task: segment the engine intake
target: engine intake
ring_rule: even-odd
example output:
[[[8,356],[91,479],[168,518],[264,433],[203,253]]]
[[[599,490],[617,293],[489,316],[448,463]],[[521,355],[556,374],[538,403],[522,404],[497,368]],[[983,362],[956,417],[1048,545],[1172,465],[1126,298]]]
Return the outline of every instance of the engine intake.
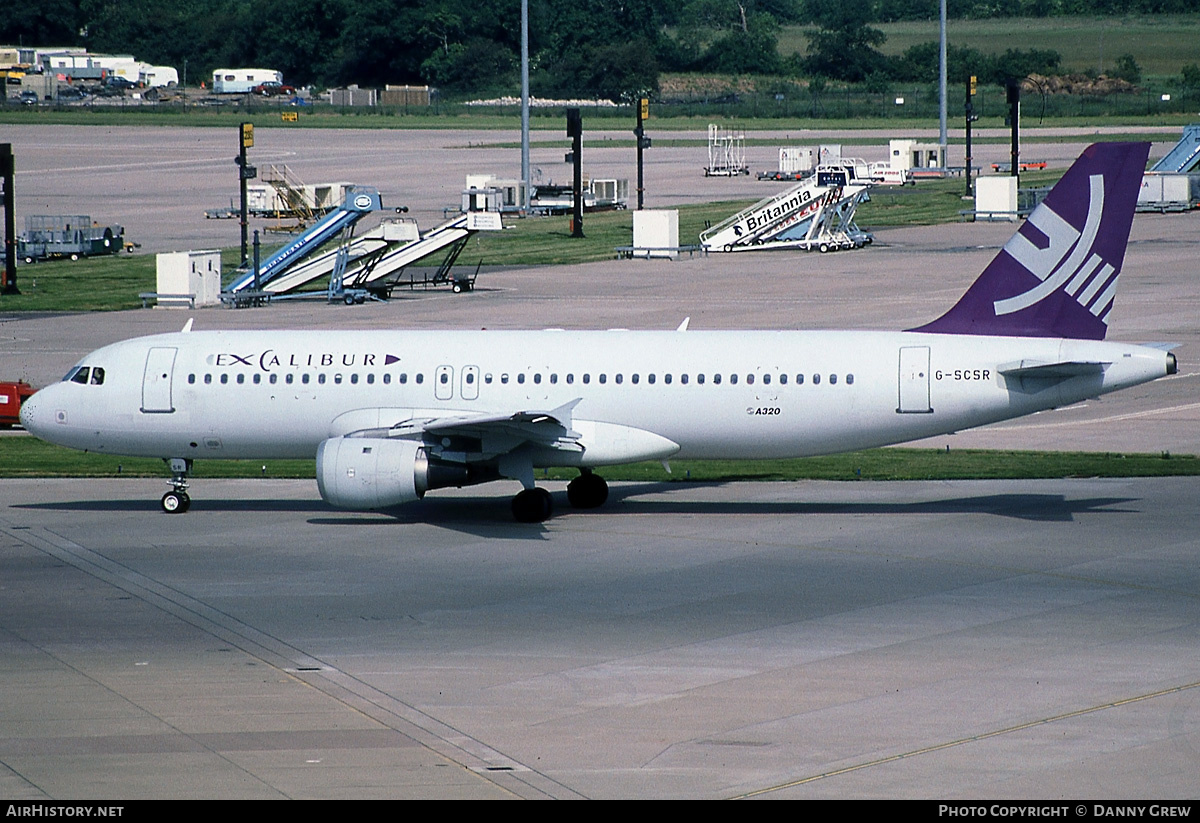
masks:
[[[408,440],[377,438],[336,437],[322,441],[317,453],[316,474],[320,494],[325,501],[336,507],[357,510],[383,508],[417,500],[430,489],[464,486],[499,478],[494,469],[433,461],[429,459],[422,444]]]

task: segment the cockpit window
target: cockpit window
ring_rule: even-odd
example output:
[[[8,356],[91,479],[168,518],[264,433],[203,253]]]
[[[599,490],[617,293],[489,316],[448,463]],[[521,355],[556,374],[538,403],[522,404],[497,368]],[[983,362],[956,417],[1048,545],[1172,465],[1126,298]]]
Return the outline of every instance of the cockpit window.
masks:
[[[97,367],[79,366],[72,369],[63,377],[62,382],[72,382],[83,385],[91,384],[94,385],[103,385],[106,371],[101,367]]]

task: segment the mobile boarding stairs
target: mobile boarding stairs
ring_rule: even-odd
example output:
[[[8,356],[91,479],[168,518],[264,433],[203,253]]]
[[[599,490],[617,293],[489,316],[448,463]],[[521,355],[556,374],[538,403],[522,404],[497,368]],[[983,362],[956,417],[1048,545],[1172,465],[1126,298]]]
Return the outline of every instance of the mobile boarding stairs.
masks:
[[[382,201],[378,190],[362,187],[347,189],[343,204],[261,262],[257,274],[252,269],[240,275],[227,289],[227,299],[236,304],[252,295],[267,299],[294,294],[317,279],[329,277],[327,292],[330,301],[362,302],[368,294],[377,296],[389,292],[395,280],[406,267],[442,250],[449,250],[435,278],[435,282],[450,282],[449,271],[471,235],[477,231],[493,231],[502,229],[499,213],[471,212],[457,216],[422,235],[413,220],[388,220],[358,237],[354,236],[354,226],[369,213],[382,210]],[[471,280],[453,279],[454,291],[469,290]],[[327,244],[336,239],[340,241],[331,247]]]
[[[862,247],[871,243],[874,238],[854,225],[854,215],[858,204],[867,200],[870,183],[865,162],[844,160],[841,165],[823,165],[803,181],[775,195],[766,198],[701,233],[699,242],[708,252],[724,252],[792,248],[824,252]]]

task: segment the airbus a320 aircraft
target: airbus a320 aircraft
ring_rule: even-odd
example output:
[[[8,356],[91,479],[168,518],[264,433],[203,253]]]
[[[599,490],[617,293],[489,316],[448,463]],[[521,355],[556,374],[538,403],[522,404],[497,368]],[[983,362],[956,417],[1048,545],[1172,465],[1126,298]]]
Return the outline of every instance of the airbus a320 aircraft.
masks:
[[[38,438],[86,451],[165,458],[174,476],[161,508],[176,513],[188,510],[187,475],[195,459],[316,457],[317,484],[324,500],[337,507],[371,510],[417,500],[430,490],[509,478],[523,484],[511,507],[518,521],[541,522],[551,515],[552,497],[533,482],[536,467],[577,467],[581,473],[566,489],[572,506],[592,509],[605,503],[608,486],[593,470],[606,465],[672,458],[779,458],[834,453],[908,441],[1026,415],[1147,382],[1177,372],[1174,354],[1152,347],[1104,341],[1149,145],[1108,143],[1090,146],[953,308],[926,326],[902,332],[824,331],[687,331],[686,322],[676,331],[189,331],[135,339],[100,348],[25,403],[20,420]]]

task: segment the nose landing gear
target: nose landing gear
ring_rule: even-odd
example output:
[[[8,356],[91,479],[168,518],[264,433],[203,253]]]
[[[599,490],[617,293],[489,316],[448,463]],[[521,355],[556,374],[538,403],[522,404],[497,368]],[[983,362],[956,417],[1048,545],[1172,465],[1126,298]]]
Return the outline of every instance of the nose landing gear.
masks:
[[[163,459],[168,465],[172,473],[171,484],[172,490],[163,495],[160,502],[164,512],[170,514],[181,514],[187,512],[190,507],[191,500],[186,491],[188,485],[187,476],[192,467],[192,460],[184,458]]]

